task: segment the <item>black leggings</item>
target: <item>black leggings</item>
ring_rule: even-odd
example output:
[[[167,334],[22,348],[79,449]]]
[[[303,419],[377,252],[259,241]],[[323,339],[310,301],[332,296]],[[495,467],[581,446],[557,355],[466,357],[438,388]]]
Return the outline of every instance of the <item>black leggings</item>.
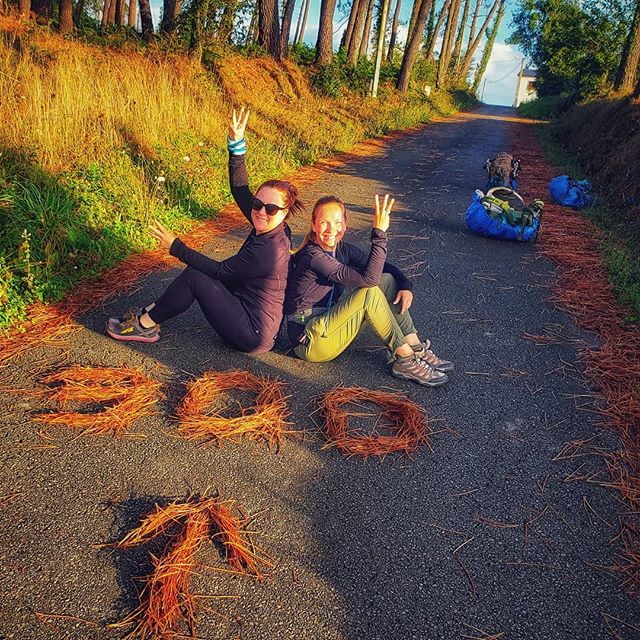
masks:
[[[169,286],[163,294],[156,302],[154,308],[148,312],[151,319],[159,324],[184,312],[197,300],[207,320],[221,338],[236,350],[247,352],[252,352],[260,347],[261,337],[252,326],[247,311],[238,298],[221,282],[192,267],[187,267]]]

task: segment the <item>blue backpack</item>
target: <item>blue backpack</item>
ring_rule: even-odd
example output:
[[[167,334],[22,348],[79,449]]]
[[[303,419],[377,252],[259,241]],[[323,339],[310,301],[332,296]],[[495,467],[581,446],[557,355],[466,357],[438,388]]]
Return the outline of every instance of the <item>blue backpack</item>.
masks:
[[[526,242],[535,242],[539,234],[544,204],[541,200],[535,200],[531,205],[526,206],[521,196],[511,189],[505,188],[493,188],[486,195],[478,189],[475,193],[472,202],[465,215],[465,221],[470,230],[484,236],[504,240]]]
[[[593,203],[594,198],[590,193],[592,186],[590,182],[586,180],[580,181],[575,181],[565,174],[552,179],[549,184],[549,193],[552,200],[556,203],[565,206],[575,208],[583,208],[588,206]]]

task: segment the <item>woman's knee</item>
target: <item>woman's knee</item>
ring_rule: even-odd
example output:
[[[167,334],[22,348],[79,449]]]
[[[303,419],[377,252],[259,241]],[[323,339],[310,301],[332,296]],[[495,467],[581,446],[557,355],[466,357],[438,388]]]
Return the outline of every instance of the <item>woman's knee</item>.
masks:
[[[386,299],[390,302],[394,299],[398,291],[398,286],[397,282],[392,274],[388,273],[383,273],[380,282],[379,287],[385,296]]]

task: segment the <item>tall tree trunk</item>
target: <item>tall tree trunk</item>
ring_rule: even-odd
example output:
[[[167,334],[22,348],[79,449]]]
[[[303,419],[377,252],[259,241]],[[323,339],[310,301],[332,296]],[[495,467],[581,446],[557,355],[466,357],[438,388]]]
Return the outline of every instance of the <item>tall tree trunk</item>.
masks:
[[[297,45],[300,32],[302,20],[302,16],[306,5],[309,0],[302,0],[298,16],[296,28],[293,41]]]
[[[295,5],[296,0],[287,0],[284,8],[282,24],[280,48],[282,57],[285,58],[288,56],[290,33]]]
[[[484,48],[480,63],[475,75],[471,89],[474,94],[477,94],[482,77],[486,70],[493,48],[497,35],[498,30],[505,11],[505,6],[503,2],[499,9],[494,23],[490,30],[487,31],[487,41]],[[462,81],[466,78],[458,76]]]
[[[136,21],[137,17],[136,12],[136,0],[129,0],[128,17],[128,27],[134,30],[136,29]]]
[[[391,29],[389,46],[387,54],[387,59],[390,63],[393,58],[393,52],[396,44],[398,28],[400,9],[401,11],[402,0],[396,0],[395,10],[394,11]]]
[[[181,9],[181,0],[164,0],[163,5],[163,15],[160,27],[160,32],[167,35],[171,35],[175,32],[177,25],[177,18]]]
[[[72,0],[59,0],[59,25],[58,29],[61,34],[67,34],[73,32],[73,7]]]
[[[32,0],[31,5],[31,10],[36,13],[37,18],[47,21],[51,19],[53,15],[53,0]]]
[[[139,4],[141,24],[142,35],[145,40],[149,40],[153,36],[154,30],[151,9],[149,0],[139,0]]]
[[[278,0],[259,0],[258,5],[259,9],[258,20],[259,29],[258,44],[267,50],[276,60],[280,60],[280,35],[278,11]]]
[[[31,9],[31,0],[19,0],[19,13],[22,18],[29,18]]]
[[[448,13],[450,5],[452,0],[446,0],[441,10],[433,32],[432,37],[425,50],[425,58],[428,60],[432,60],[434,54],[435,46],[437,42],[437,38],[443,23]]]
[[[116,0],[115,19],[115,24],[119,26],[123,26],[124,16],[124,0]]]
[[[316,56],[315,60],[316,64],[324,65],[332,62],[333,58],[333,17],[336,5],[336,0],[322,0],[321,5],[318,36],[316,46]]]
[[[358,7],[360,0],[353,0],[351,6],[347,26],[342,36],[341,41],[340,47],[348,50],[353,34],[354,27],[356,18],[358,11]]]
[[[115,18],[117,6],[117,0],[111,0],[109,11],[108,22],[111,26],[115,24]]]
[[[615,86],[616,90],[627,93],[633,89],[640,59],[640,0],[637,0],[632,24],[624,46],[621,62],[616,75]]]
[[[103,29],[109,24],[109,18],[111,2],[115,0],[104,0],[103,5],[103,9],[102,16],[101,25]]]
[[[406,44],[402,63],[396,86],[399,91],[406,92],[409,86],[410,75],[418,53],[428,13],[434,0],[421,0],[414,30]]]
[[[425,28],[423,43],[423,47],[425,52],[427,51],[434,37],[435,25],[436,21],[435,17],[436,9],[436,4],[437,3],[433,2],[430,9],[427,24]]]
[[[390,7],[390,0],[383,0],[381,9],[379,25],[378,26],[378,39],[376,51],[376,55],[371,93],[372,97],[377,97],[379,78],[381,65],[385,47],[386,26]]]
[[[231,38],[233,30],[235,14],[237,6],[237,0],[227,0],[224,7],[217,34],[219,41],[223,42],[226,44],[231,44]]]
[[[444,88],[447,83],[452,50],[457,26],[459,12],[461,4],[461,0],[452,0],[450,7],[442,45],[438,63],[438,67],[436,81],[436,88]]]
[[[78,0],[74,13],[74,22],[77,28],[79,27],[81,22],[82,16],[84,9],[84,0]]]
[[[304,35],[306,30],[306,26],[308,21],[308,17],[310,8],[311,0],[306,0],[305,5],[305,9],[301,26],[297,42],[299,44],[303,43]]]
[[[359,54],[363,28],[368,7],[368,0],[360,0],[357,4],[357,13],[355,19],[351,38],[347,45],[347,62],[349,66],[355,66]]]
[[[364,28],[363,31],[363,36],[361,40],[358,57],[360,58],[364,57],[368,57],[368,52],[371,36],[371,28],[374,9],[374,0],[369,0]]]
[[[256,2],[252,15],[251,20],[248,27],[245,41],[245,45],[247,46],[254,43],[258,37],[256,32],[258,23],[258,7]]]
[[[205,28],[206,20],[209,14],[210,6],[210,0],[194,0],[192,7],[192,23],[189,49],[189,53],[196,62],[200,63],[202,60],[205,38]]]
[[[481,40],[487,30],[488,26],[497,10],[501,14],[499,17],[501,22],[506,6],[506,0],[495,0],[488,15],[487,16],[478,33],[465,55],[463,61],[459,67],[457,75],[458,78],[465,78],[468,72],[472,62],[473,56],[480,43]]]
[[[407,31],[407,37],[406,42],[408,43],[412,36],[415,29],[416,22],[419,10],[422,3],[421,0],[414,0],[414,3],[412,7],[412,11]]]
[[[465,0],[463,12],[458,29],[458,33],[455,42],[451,59],[451,64],[455,67],[459,65],[460,61],[463,40],[470,7],[471,0]]]
[[[640,99],[640,76],[636,85],[636,86],[632,95],[632,99]]]
[[[476,0],[476,4],[473,16],[470,27],[469,34],[467,42],[466,50],[467,52],[475,36],[475,30],[480,10],[483,0]],[[466,57],[466,51],[465,54]]]

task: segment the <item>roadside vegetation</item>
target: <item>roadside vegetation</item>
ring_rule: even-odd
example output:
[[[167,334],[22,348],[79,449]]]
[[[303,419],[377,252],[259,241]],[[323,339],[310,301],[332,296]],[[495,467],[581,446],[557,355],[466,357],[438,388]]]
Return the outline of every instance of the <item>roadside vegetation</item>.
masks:
[[[592,181],[598,196],[595,204],[584,212],[604,230],[603,254],[619,299],[630,311],[630,319],[640,322],[640,152],[640,0],[613,0],[605,4],[594,0],[519,0],[514,15],[511,42],[523,50],[537,69],[536,87],[538,99],[520,106],[521,115],[551,121],[551,127],[539,127],[540,134],[553,162],[573,178],[586,178]]]
[[[589,172],[586,159],[581,161],[574,150],[569,150],[569,145],[564,144],[560,135],[563,129],[560,123],[550,125],[537,125],[537,131],[550,162],[561,171],[575,179],[588,179],[594,181],[596,188],[596,198],[595,203],[583,210],[583,214],[598,226],[602,232],[601,251],[611,284],[619,303],[628,310],[627,321],[633,323],[640,323],[640,218],[637,212],[637,203],[633,206],[624,200],[622,194],[614,194],[599,181],[599,172]],[[571,122],[571,116],[567,115],[567,119]]]

